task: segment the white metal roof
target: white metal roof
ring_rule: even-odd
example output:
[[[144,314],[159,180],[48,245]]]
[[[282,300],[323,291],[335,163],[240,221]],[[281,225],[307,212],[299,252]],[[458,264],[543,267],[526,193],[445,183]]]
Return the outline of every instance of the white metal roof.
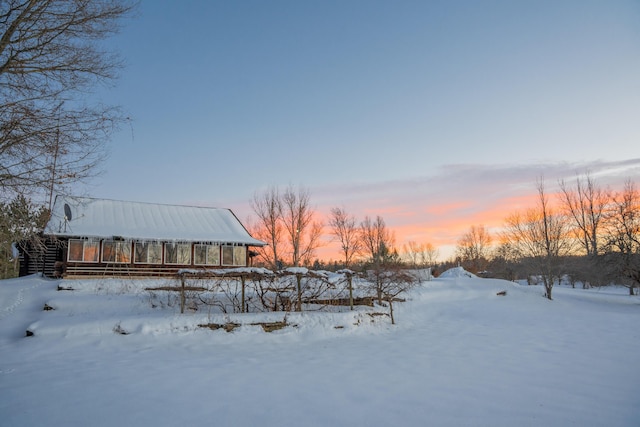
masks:
[[[218,242],[221,243],[238,243],[259,246],[266,245],[262,241],[252,238],[230,209],[170,205],[63,196],[57,196],[52,209],[52,215],[44,231],[47,235],[74,237],[97,237],[102,238],[121,237],[126,239]]]

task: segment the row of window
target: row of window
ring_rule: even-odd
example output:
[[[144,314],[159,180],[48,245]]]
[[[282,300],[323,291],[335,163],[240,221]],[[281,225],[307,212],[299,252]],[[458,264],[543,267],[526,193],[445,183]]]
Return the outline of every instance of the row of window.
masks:
[[[134,242],[132,255],[132,242],[120,241],[96,241],[76,239],[70,239],[68,247],[68,261],[77,262],[99,262],[100,256],[100,246],[102,244],[101,261],[105,263],[130,263],[133,255],[133,262],[139,264],[162,264],[164,255],[164,264],[191,265],[193,245],[193,265],[211,266],[246,266],[246,247],[209,244],[197,244],[169,242],[165,243],[155,242]]]

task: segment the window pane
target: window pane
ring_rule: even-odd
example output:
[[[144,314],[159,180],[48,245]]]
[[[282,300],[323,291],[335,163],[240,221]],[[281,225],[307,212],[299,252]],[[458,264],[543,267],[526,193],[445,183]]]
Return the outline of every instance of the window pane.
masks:
[[[165,246],[165,263],[168,264],[176,264],[177,262],[177,244],[175,243],[166,243]]]
[[[134,262],[138,263],[151,264],[159,264],[162,262],[161,258],[162,244],[155,242],[135,242],[134,247]]]
[[[103,262],[124,263],[129,263],[131,260],[131,242],[125,242],[103,241],[103,254],[102,258]]]
[[[83,240],[69,240],[68,249],[68,261],[83,261]]]
[[[195,264],[198,265],[203,265],[207,264],[207,250],[208,246],[206,245],[201,245],[199,244],[194,246],[194,252]]]
[[[191,244],[179,244],[178,247],[178,263],[181,264],[191,264]]]
[[[162,262],[162,244],[160,243],[155,243],[155,242],[149,244],[148,259],[148,263],[155,264],[161,264]]]
[[[246,264],[246,247],[242,246],[238,246],[234,247],[234,265],[239,266],[245,266]]]
[[[131,263],[131,242],[117,242],[116,246],[117,250],[116,262],[123,263]]]
[[[115,242],[111,241],[103,241],[102,261],[105,262],[115,262],[116,260],[116,247]]]
[[[84,256],[84,262],[99,262],[99,242],[84,241],[84,251],[83,249]]]
[[[134,261],[137,263],[148,263],[148,256],[149,244],[145,242],[135,242],[134,247]]]
[[[210,265],[220,265],[220,247],[217,245],[212,245],[208,247],[207,254],[207,264]]]
[[[225,265],[233,265],[233,247],[231,246],[224,246],[222,249],[222,264]]]

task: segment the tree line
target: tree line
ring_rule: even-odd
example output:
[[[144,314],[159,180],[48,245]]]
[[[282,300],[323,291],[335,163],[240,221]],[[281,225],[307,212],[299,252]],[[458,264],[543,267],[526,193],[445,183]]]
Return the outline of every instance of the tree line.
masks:
[[[552,299],[553,286],[564,278],[574,285],[579,282],[585,287],[618,284],[628,287],[631,296],[640,285],[640,194],[634,181],[627,180],[622,189],[614,190],[600,186],[589,173],[577,177],[572,184],[563,181],[559,183],[560,191],[553,198],[547,193],[543,179],[537,181],[537,197],[535,206],[507,215],[501,229],[492,234],[483,225],[474,225],[458,240],[455,261],[471,272],[510,280],[526,279],[531,283],[543,283],[547,298]]]

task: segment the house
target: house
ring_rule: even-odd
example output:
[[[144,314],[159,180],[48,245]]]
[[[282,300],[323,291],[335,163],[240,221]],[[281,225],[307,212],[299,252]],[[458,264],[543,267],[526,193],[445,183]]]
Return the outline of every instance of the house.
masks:
[[[260,247],[267,244],[252,237],[231,210],[227,209],[144,203],[79,197],[57,196],[52,209],[51,216],[43,232],[43,243],[39,245],[29,245],[21,251],[21,275],[39,272],[51,277],[121,276],[138,277],[175,275],[180,269],[197,268],[225,268],[248,266],[251,261],[251,247]]]

